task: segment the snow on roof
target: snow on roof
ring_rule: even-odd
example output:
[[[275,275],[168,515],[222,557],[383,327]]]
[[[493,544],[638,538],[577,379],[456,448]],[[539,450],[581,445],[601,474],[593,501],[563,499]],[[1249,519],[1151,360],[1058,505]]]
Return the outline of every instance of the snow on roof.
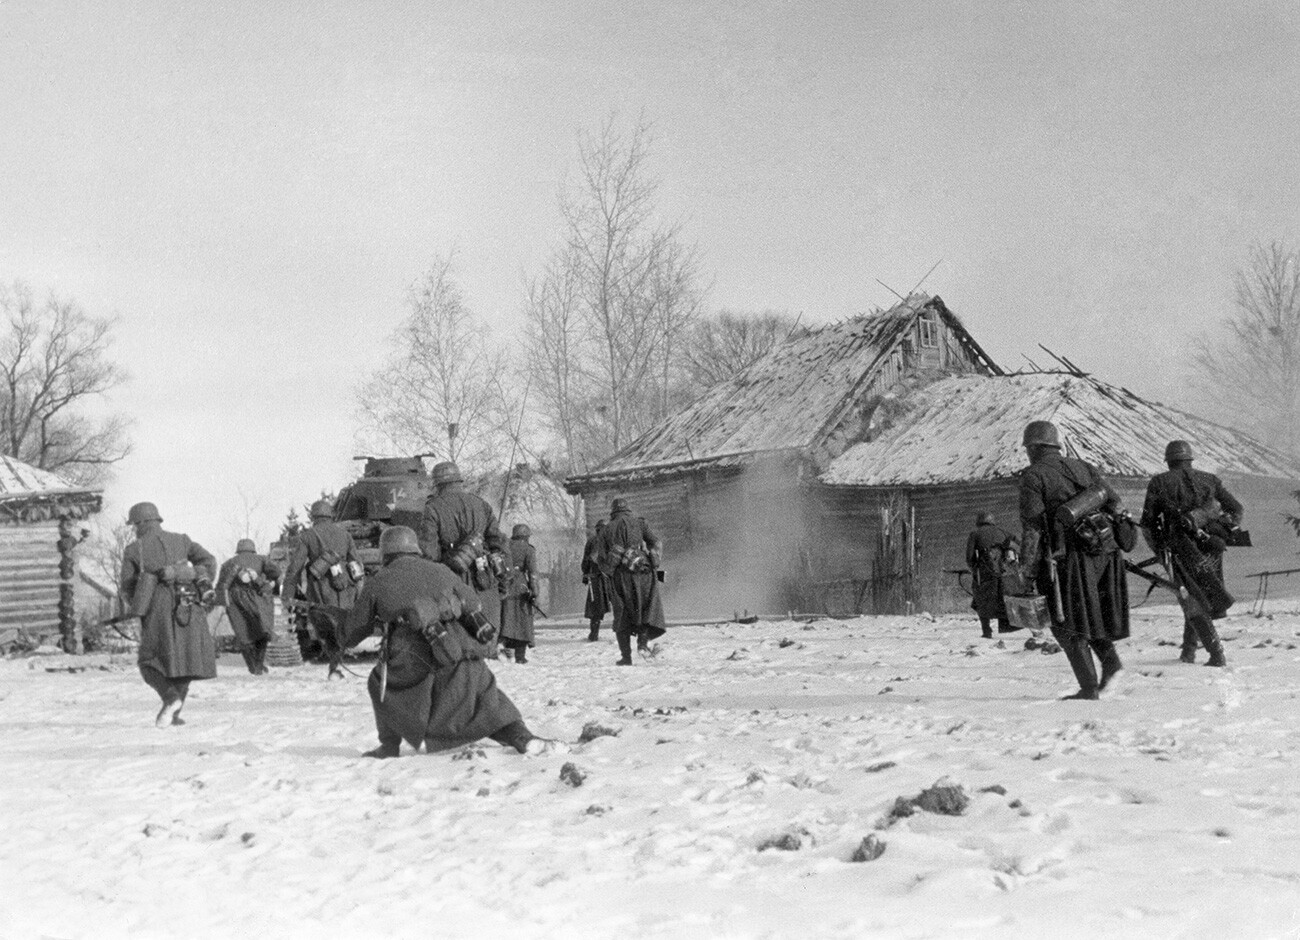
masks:
[[[1300,480],[1300,464],[1239,432],[1161,404],[1147,401],[1126,390],[1075,374],[1038,373],[1001,376],[964,375],[947,378],[913,391],[895,403],[903,413],[873,440],[853,445],[831,463],[819,480],[830,485],[867,486],[933,485],[1010,478],[1028,464],[1020,441],[1025,425],[1032,420],[1051,420],[1058,426],[1065,452],[1090,462],[1110,476],[1146,477],[1165,470],[1164,447],[1173,438],[1192,442],[1198,469]]]
[[[936,309],[984,361],[986,357],[939,298],[918,294],[890,309],[795,333],[737,376],[714,387],[687,408],[665,420],[591,472],[570,477],[570,483],[621,475],[632,471],[708,461],[727,466],[743,465],[748,455],[815,446],[856,394],[902,337],[922,309]]]
[[[36,468],[8,456],[0,455],[0,500],[29,497],[50,494],[83,493],[98,492],[90,488],[73,486],[53,472]]]

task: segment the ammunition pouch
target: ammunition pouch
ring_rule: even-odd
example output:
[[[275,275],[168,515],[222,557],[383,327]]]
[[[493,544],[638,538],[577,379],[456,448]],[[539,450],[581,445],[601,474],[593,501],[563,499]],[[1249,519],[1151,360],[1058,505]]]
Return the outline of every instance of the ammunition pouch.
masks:
[[[250,568],[241,566],[237,568],[235,575],[235,580],[244,585],[252,587],[257,587],[261,585],[263,581],[261,573]]]
[[[343,591],[352,583],[352,579],[340,556],[331,551],[325,550],[307,565],[307,569],[310,575],[318,581],[325,581],[336,591]]]
[[[649,571],[652,567],[651,555],[638,546],[633,548],[624,548],[618,551],[618,565],[633,573]]]
[[[464,578],[469,576],[479,565],[477,564],[483,555],[483,546],[481,536],[472,536],[459,542],[443,551],[443,562],[454,572]]]

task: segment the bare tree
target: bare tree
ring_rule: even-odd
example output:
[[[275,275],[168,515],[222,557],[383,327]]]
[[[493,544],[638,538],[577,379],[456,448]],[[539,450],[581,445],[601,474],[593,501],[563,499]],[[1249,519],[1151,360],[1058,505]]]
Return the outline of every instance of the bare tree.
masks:
[[[369,377],[357,391],[357,409],[363,424],[361,442],[398,453],[438,453],[473,467],[494,464],[508,448],[507,409],[497,375],[504,365],[502,355],[491,348],[486,339],[487,328],[473,316],[454,277],[453,259],[450,254],[437,258],[425,276],[408,293],[408,318],[390,339],[390,352],[385,366]]]
[[[85,407],[125,381],[125,372],[109,359],[114,320],[87,315],[77,304],[50,296],[42,305],[35,302],[29,286],[17,281],[10,288],[0,287],[0,447],[6,454],[39,468],[58,472],[72,482],[87,484],[103,481],[112,465],[130,454],[126,419],[120,416],[95,417],[85,414]]]
[[[649,172],[650,127],[644,118],[627,130],[612,115],[593,133],[579,133],[577,182],[561,190],[560,203],[566,237],[529,293],[527,308],[531,361],[543,392],[540,403],[552,431],[560,438],[565,453],[561,462],[571,467],[597,462],[644,432],[677,404],[674,389],[680,386],[681,340],[702,304],[697,250],[683,243],[679,226],[656,224],[655,203],[659,182]]]
[[[692,333],[692,342],[686,353],[687,368],[693,385],[698,389],[703,390],[728,379],[747,368],[792,334],[797,326],[797,319],[786,313],[768,310],[758,313],[723,310],[714,315],[696,322]]]
[[[1247,264],[1234,274],[1235,306],[1216,331],[1197,340],[1192,356],[1198,382],[1233,419],[1233,423],[1288,453],[1300,456],[1300,252],[1279,241],[1252,247]]]
[[[106,587],[116,589],[120,579],[122,563],[125,547],[135,540],[134,528],[125,522],[110,523],[102,514],[94,522],[91,535],[86,542],[83,555],[89,566],[88,574],[103,582]]]

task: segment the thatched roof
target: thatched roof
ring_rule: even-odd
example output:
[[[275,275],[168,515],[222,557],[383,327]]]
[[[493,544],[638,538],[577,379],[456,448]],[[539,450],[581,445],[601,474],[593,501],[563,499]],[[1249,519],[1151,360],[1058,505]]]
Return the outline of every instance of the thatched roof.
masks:
[[[1094,464],[1106,475],[1144,478],[1167,469],[1162,456],[1167,441],[1184,438],[1193,444],[1198,468],[1221,474],[1240,474],[1300,480],[1300,463],[1243,434],[1090,377],[1072,374],[1035,373],[1003,376],[966,375],[950,377],[912,391],[894,403],[892,422],[871,440],[853,445],[831,463],[819,480],[836,486],[923,486],[1010,478],[1027,465],[1020,437],[1027,422],[1041,419],[1053,421],[1061,432],[1064,451]]]
[[[53,472],[36,468],[8,456],[0,455],[0,522],[29,522],[42,521],[64,515],[82,519],[102,508],[102,490],[70,484]]]
[[[671,416],[592,471],[567,478],[569,489],[671,468],[741,467],[761,455],[792,451],[806,452],[822,443],[852,408],[883,362],[904,339],[922,312],[934,311],[940,315],[974,362],[995,373],[1000,371],[938,297],[916,295],[890,309],[796,333],[735,377],[714,387],[681,412]]]

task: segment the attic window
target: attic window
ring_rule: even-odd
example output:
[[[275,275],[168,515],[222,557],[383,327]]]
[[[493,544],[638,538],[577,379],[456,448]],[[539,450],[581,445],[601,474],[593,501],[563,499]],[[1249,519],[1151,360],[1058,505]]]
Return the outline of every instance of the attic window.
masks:
[[[938,325],[937,320],[933,314],[927,312],[919,317],[919,327],[920,347],[925,348],[938,348]]]

